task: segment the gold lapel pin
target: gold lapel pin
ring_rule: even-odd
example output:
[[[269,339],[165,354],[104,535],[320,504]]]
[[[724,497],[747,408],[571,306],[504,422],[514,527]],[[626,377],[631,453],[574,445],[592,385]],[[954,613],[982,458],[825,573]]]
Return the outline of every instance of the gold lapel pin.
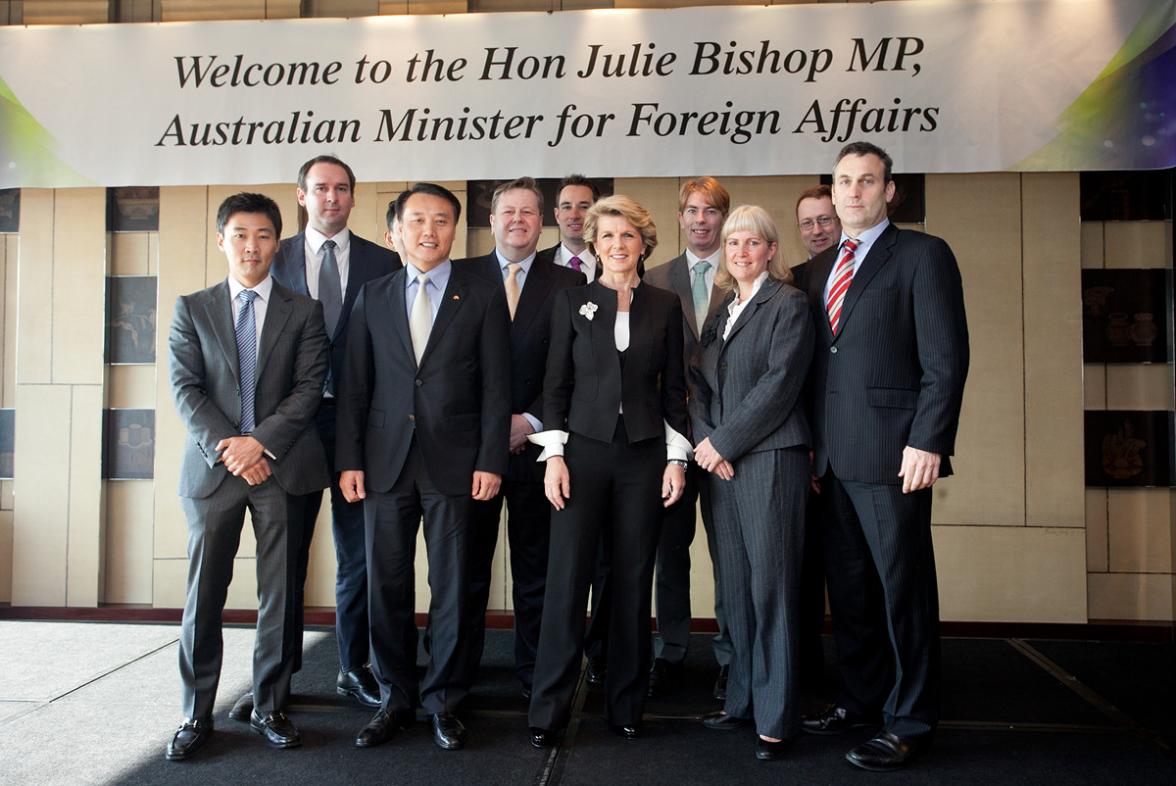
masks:
[[[456,294],[455,293],[452,297],[452,300],[457,301],[461,300],[460,299],[460,295]]]

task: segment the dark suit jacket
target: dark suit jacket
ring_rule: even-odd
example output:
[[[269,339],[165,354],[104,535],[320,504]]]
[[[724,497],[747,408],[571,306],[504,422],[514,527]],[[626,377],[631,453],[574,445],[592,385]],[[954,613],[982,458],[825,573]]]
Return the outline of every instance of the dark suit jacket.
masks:
[[[432,481],[446,495],[469,494],[474,470],[505,474],[509,452],[510,389],[509,318],[502,285],[493,286],[466,266],[455,263],[418,369],[412,346],[405,300],[406,269],[364,284],[351,315],[343,380],[338,398],[336,461],[339,470],[364,470],[366,488],[386,493],[398,479],[415,436]]]
[[[306,494],[326,488],[330,481],[322,445],[312,421],[319,404],[327,365],[327,343],[320,304],[274,283],[262,329],[257,369],[254,436],[273,457],[270,461],[275,481],[289,494]],[[191,498],[206,498],[229,476],[214,446],[223,438],[239,435],[240,409],[238,357],[228,282],[177,298],[169,337],[171,385],[176,407],[189,433],[182,460],[179,494]]]
[[[714,447],[726,460],[735,462],[746,453],[810,445],[810,433],[801,398],[813,350],[813,327],[805,295],[792,286],[769,278],[740,314],[726,341],[721,338],[729,318],[727,307],[735,297],[729,292],[715,315],[706,324],[692,370],[690,409],[696,443],[708,437]]]
[[[402,265],[398,254],[358,236],[352,231],[350,239],[348,283],[338,321],[333,335],[329,337],[329,366],[337,387],[342,378],[349,315],[361,288],[366,282],[401,269]],[[309,293],[306,277],[305,252],[305,233],[299,233],[281,241],[279,251],[274,259],[271,272],[276,281],[297,293],[304,295]]]
[[[643,284],[634,289],[630,313],[630,343],[623,366],[615,346],[614,329],[617,313],[617,293],[596,281],[583,287],[565,289],[556,293],[552,316],[551,337],[544,388],[544,428],[566,430],[606,443],[612,440],[623,401],[625,428],[630,442],[665,436],[663,420],[682,435],[687,433],[686,393],[682,352],[681,307],[673,293]],[[579,312],[590,302],[598,307],[591,319]]]
[[[651,268],[645,273],[644,280],[654,286],[673,292],[679,296],[683,315],[684,361],[688,369],[696,350],[702,326],[697,324],[694,306],[691,276],[685,252],[668,262]],[[712,318],[726,298],[726,293],[712,286],[705,323]]]
[[[510,327],[511,413],[527,413],[542,421],[543,413],[543,384],[549,345],[552,306],[555,293],[562,289],[585,285],[585,274],[553,264],[550,259],[537,255],[524,282],[515,316]],[[531,479],[541,479],[545,467],[536,460],[542,448],[528,442],[522,453],[511,458],[511,474],[519,473]],[[502,287],[503,278],[496,253],[492,250],[488,255],[461,261],[456,264],[468,267],[490,283]]]
[[[838,336],[833,337],[825,309],[823,290],[839,251],[835,246],[810,260],[805,277],[817,339],[810,383],[815,472],[822,475],[829,463],[841,479],[882,484],[900,484],[901,451],[907,445],[942,455],[941,476],[949,475],[969,357],[968,337],[960,273],[954,255],[942,239],[916,231],[898,229],[892,224],[882,233],[858,268],[843,303]]]

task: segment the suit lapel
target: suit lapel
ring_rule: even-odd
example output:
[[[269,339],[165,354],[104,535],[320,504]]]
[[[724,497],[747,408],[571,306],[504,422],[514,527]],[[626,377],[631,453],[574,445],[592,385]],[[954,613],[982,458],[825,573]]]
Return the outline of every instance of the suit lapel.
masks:
[[[512,336],[521,336],[525,333],[541,309],[542,303],[546,300],[552,285],[551,267],[552,263],[536,258],[533,262],[524,282],[515,316],[512,322],[511,331]]]
[[[230,299],[230,293],[227,281],[222,281],[213,292],[212,298],[205,303],[206,314],[218,344],[235,379],[239,383],[240,378],[235,329]]]
[[[671,289],[679,296],[683,306],[683,315],[695,339],[699,338],[701,326],[697,324],[697,320],[693,304],[693,295],[687,261],[684,254],[670,261],[668,276]]]
[[[723,346],[723,352],[736,334],[744,328],[754,316],[762,304],[769,300],[781,286],[781,282],[772,279],[768,279],[747,305],[743,309],[732,328]]]
[[[339,320],[336,327],[336,335],[331,338],[336,339],[346,327],[348,321],[345,315],[349,315],[362,285],[373,277],[368,272],[370,261],[367,256],[365,247],[366,241],[358,237],[352,231],[350,240],[348,285],[345,293]]]
[[[410,328],[406,304],[407,266],[395,272],[390,280],[388,294],[390,301],[387,305],[392,320],[394,331],[401,341],[404,350],[410,358],[416,358],[412,345]]]
[[[590,323],[591,344],[596,358],[596,368],[600,370],[602,362],[608,364],[617,371],[616,378],[620,379],[619,366],[615,341],[615,326],[617,318],[617,296],[615,291],[604,286],[597,281],[588,286],[585,301],[597,305],[598,309]],[[576,313],[575,318],[588,318]]]
[[[300,294],[309,296],[309,290],[306,277],[305,242],[305,233],[298,233],[286,241],[283,251],[284,267],[294,274],[285,276],[285,280],[290,282],[292,290]]]
[[[259,353],[257,361],[257,378],[260,380],[278,339],[293,310],[290,304],[290,297],[286,291],[275,283],[272,287],[270,301],[267,305],[267,311],[262,330]]]
[[[872,245],[868,254],[858,266],[846,295],[839,320],[838,337],[844,332],[845,326],[864,290],[873,278],[891,258],[894,246],[898,236],[897,228],[891,223]]]
[[[418,367],[423,367],[438,344],[442,339],[445,331],[454,318],[463,301],[465,292],[457,266],[451,263],[450,277],[435,319],[432,326],[427,344]]]

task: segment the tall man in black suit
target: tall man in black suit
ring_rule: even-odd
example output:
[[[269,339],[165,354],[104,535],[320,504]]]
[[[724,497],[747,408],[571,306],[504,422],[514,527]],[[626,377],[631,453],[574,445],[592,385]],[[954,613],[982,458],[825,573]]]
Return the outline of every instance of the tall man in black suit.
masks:
[[[319,492],[330,482],[322,446],[311,425],[327,369],[327,342],[320,305],[277,284],[269,273],[282,225],[279,207],[266,196],[244,193],[224,199],[217,213],[217,244],[229,260],[229,279],[207,289],[178,298],[169,337],[171,386],[176,406],[190,437],[184,448],[179,491],[187,520],[189,569],[179,651],[185,720],[167,747],[168,760],[185,760],[207,741],[213,730],[211,717],[222,661],[221,620],[246,510],[250,511],[257,542],[258,615],[250,725],[274,747],[294,747],[302,743],[298,730],[285,714],[293,668],[296,621],[296,546],[301,524],[292,513],[301,495]]]
[[[857,141],[842,148],[835,167],[832,197],[843,227],[841,242],[811,260],[806,286],[818,332],[811,374],[814,472],[820,479],[825,528],[826,569],[834,633],[844,687],[835,705],[803,723],[806,731],[829,734],[882,719],[882,728],[874,738],[848,752],[847,759],[856,766],[873,771],[901,767],[928,744],[937,724],[940,699],[940,666],[937,588],[931,529],[932,484],[949,473],[969,358],[968,338],[960,273],[954,256],[944,240],[921,232],[898,229],[887,220],[887,206],[894,196],[890,156],[872,144]]]
[[[714,177],[698,177],[686,181],[680,189],[678,218],[687,243],[683,253],[669,262],[649,269],[644,278],[648,284],[677,293],[682,304],[685,363],[688,368],[704,323],[716,312],[726,294],[713,284],[721,260],[720,231],[730,207],[730,195]],[[673,692],[681,683],[691,624],[689,549],[696,531],[696,507],[705,474],[695,463],[687,471],[687,486],[680,502],[664,511],[656,565],[657,633],[649,690],[651,696]],[[720,629],[712,644],[719,670],[713,693],[718,700],[724,698],[732,647],[722,612],[718,556],[709,500],[703,497],[701,509],[714,571],[715,615]]]
[[[466,693],[457,678],[467,592],[468,536],[471,524],[471,500],[488,501],[496,495],[510,455],[510,358],[509,319],[503,287],[450,260],[461,204],[451,192],[435,184],[421,183],[402,193],[395,203],[406,268],[366,284],[352,311],[338,417],[337,465],[341,470],[340,485],[348,501],[363,500],[368,569],[372,667],[381,692],[381,708],[355,738],[357,748],[384,744],[410,718],[416,699],[432,717],[434,739],[441,748],[461,749],[466,730],[453,713]],[[423,512],[429,570],[431,647],[429,664],[419,683],[416,670],[417,632],[414,619],[414,566],[417,528]]]
[[[566,267],[583,274],[588,282],[595,280],[600,271],[599,262],[588,247],[582,236],[584,220],[588,210],[600,197],[599,189],[593,182],[578,174],[570,174],[560,182],[554,214],[560,233],[560,243],[539,252],[540,257],[551,261],[558,266]]]
[[[536,256],[543,204],[542,194],[531,177],[523,177],[499,186],[492,196],[490,222],[496,248],[484,257],[460,261],[458,267],[468,267],[504,290],[510,315],[511,396],[510,463],[499,494],[485,502],[474,502],[469,547],[469,584],[464,629],[467,640],[460,657],[459,683],[467,690],[474,682],[483,651],[486,612],[501,509],[504,498],[507,506],[515,632],[515,668],[526,698],[530,696],[546,580],[551,508],[543,489],[544,465],[537,460],[542,449],[527,440],[527,435],[542,430],[542,392],[551,319],[552,296],[560,289],[586,284],[583,274]]]
[[[401,268],[399,256],[352,233],[346,226],[354,203],[355,177],[350,167],[335,156],[321,155],[304,162],[297,175],[297,200],[307,210],[307,229],[283,240],[273,264],[273,278],[289,289],[322,302],[329,344],[329,361],[327,377],[314,421],[334,477],[338,476],[334,463],[336,419],[336,391],[341,378],[349,313],[363,283]],[[336,630],[340,667],[335,688],[340,695],[352,695],[362,704],[379,707],[379,690],[368,668],[367,584],[362,504],[346,502],[336,482],[331,484],[330,497],[336,560]],[[314,529],[323,495],[318,491],[302,497],[296,512],[300,518],[296,599],[298,620],[294,671],[301,667],[304,613],[304,590]],[[248,693],[237,702],[229,716],[246,721],[253,701]]]

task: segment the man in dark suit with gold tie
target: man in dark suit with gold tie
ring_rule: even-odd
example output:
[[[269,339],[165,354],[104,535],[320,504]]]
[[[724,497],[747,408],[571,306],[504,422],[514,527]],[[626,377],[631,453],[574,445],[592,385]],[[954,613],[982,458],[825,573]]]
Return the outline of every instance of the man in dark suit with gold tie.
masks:
[[[527,440],[527,435],[542,430],[542,394],[554,293],[561,289],[585,284],[584,275],[535,254],[544,211],[542,194],[532,177],[523,177],[500,185],[492,195],[490,223],[496,246],[488,255],[458,262],[504,289],[510,313],[511,400],[510,463],[499,494],[488,501],[474,503],[470,540],[469,589],[465,628],[468,639],[461,656],[460,680],[467,690],[474,682],[483,651],[486,611],[490,589],[492,564],[498,537],[500,515],[504,500],[507,506],[513,607],[515,626],[515,669],[525,697],[530,696],[546,580],[551,506],[543,492],[543,464],[537,461],[541,449]]]
[[[887,220],[887,208],[895,193],[890,156],[872,144],[857,141],[842,148],[834,169],[832,199],[842,224],[841,242],[811,260],[805,281],[818,337],[810,378],[814,450],[813,471],[820,479],[825,529],[826,575],[843,689],[837,702],[820,715],[803,721],[806,732],[831,735],[856,726],[882,724],[876,736],[846,754],[851,764],[869,770],[898,769],[927,747],[937,726],[940,698],[940,666],[937,588],[931,530],[932,484],[949,473],[970,354],[960,272],[953,254],[944,240],[921,232],[899,229]]]

